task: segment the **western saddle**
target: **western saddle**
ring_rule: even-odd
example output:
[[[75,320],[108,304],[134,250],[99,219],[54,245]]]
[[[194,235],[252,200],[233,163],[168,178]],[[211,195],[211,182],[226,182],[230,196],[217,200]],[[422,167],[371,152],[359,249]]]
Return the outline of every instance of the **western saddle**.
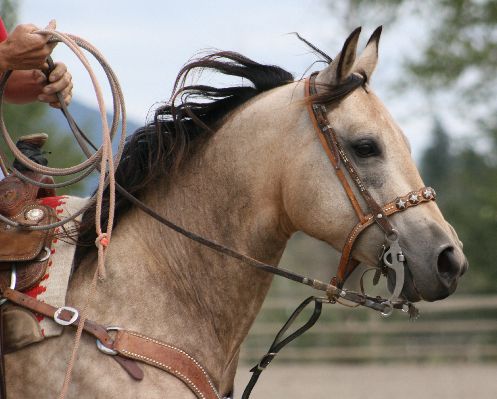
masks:
[[[0,220],[0,287],[3,291],[7,287],[25,292],[37,285],[45,275],[51,253],[51,245],[55,229],[45,230],[30,230],[24,226],[41,226],[50,224],[57,220],[54,208],[39,204],[39,198],[54,196],[56,192],[52,189],[41,188],[33,184],[25,182],[15,174],[11,174],[0,181],[0,214],[18,223],[18,227],[12,226]],[[17,350],[29,343],[41,340],[43,336],[38,332],[39,328],[36,318],[31,312],[9,303],[5,304],[5,300],[0,300],[0,399],[6,398],[5,387],[3,354]],[[41,150],[48,138],[47,134],[40,133],[21,137],[15,145],[28,157],[38,163],[46,165],[46,161]],[[15,159],[13,167],[27,177],[40,183],[54,183],[53,178],[30,170]]]

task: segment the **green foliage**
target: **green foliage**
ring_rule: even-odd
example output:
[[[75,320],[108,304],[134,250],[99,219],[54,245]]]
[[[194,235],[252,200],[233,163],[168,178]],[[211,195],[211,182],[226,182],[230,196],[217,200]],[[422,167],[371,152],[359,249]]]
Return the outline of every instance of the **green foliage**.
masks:
[[[66,134],[49,121],[47,123],[47,116],[48,106],[40,103],[34,103],[23,105],[14,105],[6,104],[4,117],[7,128],[14,142],[21,136],[34,133],[43,132],[49,135],[48,143],[43,147],[50,166],[57,167],[65,167],[73,165],[84,160],[83,155],[75,148],[74,140],[71,134]],[[85,182],[81,182],[70,187],[57,190],[58,194],[71,194],[76,195],[85,192]],[[7,164],[11,165],[13,158],[5,143],[1,140],[0,148],[7,156]],[[56,182],[67,180],[67,177],[55,177]]]
[[[420,29],[426,31],[427,36],[420,55],[418,51],[406,60],[406,69],[409,73],[408,80],[411,85],[420,84],[428,92],[455,90],[460,96],[455,100],[464,105],[472,103],[490,105],[495,109],[497,105],[495,98],[497,87],[497,36],[496,32],[497,14],[497,2],[493,0],[429,0],[421,2],[410,0],[377,0],[373,2],[366,0],[350,0],[349,3],[355,14],[366,13],[372,15],[376,23],[397,22],[401,25],[408,18],[415,19]]]
[[[429,92],[437,90],[450,90],[455,92],[454,105],[463,108],[473,105],[482,105],[491,111],[495,111],[497,107],[496,95],[497,81],[497,37],[496,33],[497,13],[497,3],[493,0],[478,1],[466,0],[440,0],[432,2],[436,17],[429,32],[429,37],[420,59],[412,59],[407,61],[407,67],[413,77]],[[468,118],[478,120],[482,115],[476,112]]]
[[[18,2],[17,0],[0,0],[0,15],[5,25],[7,30],[9,31],[15,26],[17,22],[17,18]]]
[[[438,188],[439,191],[444,192],[450,187],[453,182],[451,180],[451,169],[453,161],[453,157],[450,151],[450,138],[439,120],[436,118],[434,126],[432,143],[430,147],[426,149],[422,157],[421,167],[423,176],[428,177],[434,186]]]
[[[497,193],[497,165],[490,157],[478,152],[473,148],[468,146],[452,153],[449,136],[441,124],[437,120],[433,134],[434,138],[430,147],[425,151],[422,161],[422,173],[426,184],[436,187],[438,193],[437,202],[447,220],[453,225],[464,245],[464,249],[470,263],[469,273],[464,277],[461,283],[460,291],[485,293],[495,292],[495,281],[497,281],[497,268],[494,263],[497,258]]]

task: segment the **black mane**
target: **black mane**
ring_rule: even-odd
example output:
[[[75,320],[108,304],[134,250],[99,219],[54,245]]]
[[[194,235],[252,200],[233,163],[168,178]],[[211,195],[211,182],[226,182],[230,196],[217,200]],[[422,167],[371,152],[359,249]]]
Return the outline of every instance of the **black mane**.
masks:
[[[192,61],[182,68],[176,79],[172,97],[170,101],[156,110],[152,121],[138,130],[127,139],[122,158],[116,173],[116,181],[129,192],[136,195],[148,184],[159,176],[166,176],[181,165],[182,161],[190,154],[196,143],[211,136],[220,126],[225,116],[238,107],[259,94],[293,81],[293,75],[278,66],[260,64],[235,52],[217,52]],[[243,85],[220,88],[198,84],[186,86],[188,75],[198,70],[208,70],[243,79]],[[95,207],[91,207],[83,216],[75,259],[77,264],[88,251],[93,248],[96,237],[95,228]],[[123,215],[132,205],[116,192],[115,226]],[[106,215],[108,208],[108,195],[105,195],[102,214]],[[102,226],[106,226],[108,217],[102,216]]]

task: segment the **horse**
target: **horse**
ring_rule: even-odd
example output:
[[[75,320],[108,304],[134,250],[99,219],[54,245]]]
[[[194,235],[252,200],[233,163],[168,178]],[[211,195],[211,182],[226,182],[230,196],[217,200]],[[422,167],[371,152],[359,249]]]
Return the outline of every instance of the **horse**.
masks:
[[[371,88],[371,79],[378,60],[378,47],[381,30],[375,32],[362,53],[356,55],[358,29],[351,34],[334,60],[322,53],[328,64],[316,76],[318,95],[304,98],[304,83],[279,67],[260,64],[234,52],[217,52],[192,61],[179,72],[172,100],[156,110],[154,119],[130,136],[116,174],[117,181],[151,208],[185,228],[266,263],[277,265],[290,237],[299,230],[340,250],[358,218],[316,135],[306,108],[308,101],[325,105],[327,116],[341,145],[374,198],[381,204],[424,185],[411,156],[407,138]],[[106,258],[106,278],[100,281],[89,308],[89,317],[104,325],[125,327],[181,348],[204,367],[221,398],[231,396],[240,347],[260,309],[272,280],[272,276],[179,235],[118,196],[115,227]],[[451,295],[468,266],[460,241],[434,201],[391,216],[408,266],[401,296],[411,301],[436,301]],[[195,398],[194,393],[179,379],[159,369],[145,365],[143,382],[135,382],[108,357],[97,351],[94,340],[84,333],[68,396],[76,398]],[[63,334],[6,356],[7,392],[13,398],[53,398],[61,387],[75,331],[67,327]],[[89,285],[96,268],[96,251],[80,246],[67,297],[67,305],[80,306],[85,302]],[[362,234],[353,250],[353,258],[367,265],[375,265],[384,237],[380,228],[374,224]],[[200,67],[244,80],[244,85],[217,88],[198,84],[186,85],[187,78]],[[90,209],[81,224],[80,241],[95,239],[86,223],[93,217]]]

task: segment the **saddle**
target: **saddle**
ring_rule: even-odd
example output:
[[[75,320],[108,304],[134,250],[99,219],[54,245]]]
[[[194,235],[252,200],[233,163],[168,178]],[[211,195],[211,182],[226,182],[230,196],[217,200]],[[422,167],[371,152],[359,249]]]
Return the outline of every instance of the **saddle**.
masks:
[[[14,284],[17,290],[25,291],[37,284],[45,274],[50,254],[50,246],[54,230],[28,230],[22,227],[14,227],[0,221],[0,286],[4,288]],[[32,184],[25,182],[15,175],[11,175],[0,181],[0,214],[23,225],[34,226],[40,226],[52,223],[56,220],[55,212],[52,208],[39,204],[37,200],[42,197],[55,195],[54,190],[50,189],[42,189]],[[16,144],[20,147],[28,145],[39,149],[46,142],[46,135],[37,134],[23,137]],[[53,183],[52,177],[41,175],[37,172],[23,171],[23,174],[35,181],[45,183]]]
[[[55,229],[45,230],[29,230],[23,226],[41,226],[50,224],[57,220],[54,209],[38,203],[38,199],[47,196],[55,196],[54,190],[41,188],[33,184],[25,182],[15,175],[10,175],[0,181],[0,214],[20,224],[18,228],[0,220],[0,287],[3,289],[8,287],[22,291],[26,291],[38,284],[45,275],[51,253],[51,244]],[[17,306],[1,303],[0,316],[0,398],[6,398],[4,374],[3,354],[18,349],[28,343],[39,341],[43,338],[34,315]],[[42,155],[41,148],[49,137],[45,134],[34,134],[21,137],[16,145],[23,153],[35,162],[46,165],[47,161]],[[13,166],[27,177],[37,182],[48,183],[54,183],[53,178],[29,170],[16,160]]]

